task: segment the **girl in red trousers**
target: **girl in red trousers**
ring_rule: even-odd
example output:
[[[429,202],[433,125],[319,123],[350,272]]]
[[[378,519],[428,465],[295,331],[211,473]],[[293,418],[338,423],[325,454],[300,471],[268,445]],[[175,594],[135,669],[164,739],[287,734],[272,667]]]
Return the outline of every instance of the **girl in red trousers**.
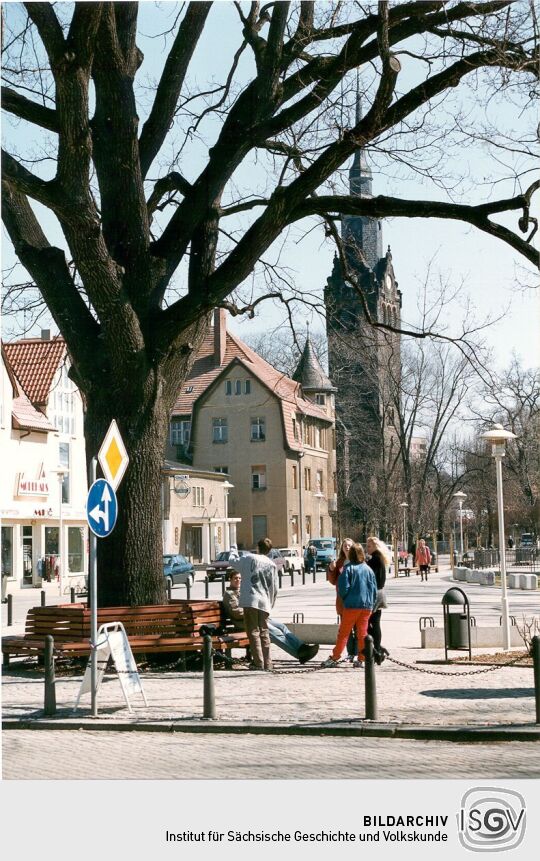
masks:
[[[337,590],[337,586],[339,578],[344,566],[348,560],[348,553],[353,544],[352,538],[345,538],[342,542],[337,559],[331,562],[327,570],[327,581],[331,583],[336,589],[336,612],[341,619],[343,612],[343,602]],[[357,645],[354,630],[353,628],[347,642],[347,646],[348,660],[353,661],[357,654]]]
[[[431,561],[431,554],[429,548],[426,544],[424,539],[419,539],[415,557],[415,563],[418,567],[421,578],[421,582],[427,581],[429,568]]]
[[[330,657],[322,663],[322,667],[337,667],[350,633],[354,627],[356,631],[359,652],[358,659],[354,661],[354,666],[360,666],[364,661],[362,647],[367,631],[370,616],[376,604],[377,588],[375,577],[372,571],[366,563],[363,547],[359,544],[353,544],[349,551],[348,561],[344,566],[338,580],[337,588],[338,594],[343,603],[343,607],[336,645]]]

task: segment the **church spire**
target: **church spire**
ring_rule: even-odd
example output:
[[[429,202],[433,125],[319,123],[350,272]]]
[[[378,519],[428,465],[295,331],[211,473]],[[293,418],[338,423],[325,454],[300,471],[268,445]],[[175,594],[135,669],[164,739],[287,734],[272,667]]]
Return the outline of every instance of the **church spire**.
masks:
[[[350,194],[357,196],[372,196],[372,172],[368,164],[363,146],[359,147],[355,152],[352,164],[349,173],[349,178]],[[358,77],[357,80],[357,87],[355,111],[355,125],[359,124],[363,116],[362,107],[362,102]]]

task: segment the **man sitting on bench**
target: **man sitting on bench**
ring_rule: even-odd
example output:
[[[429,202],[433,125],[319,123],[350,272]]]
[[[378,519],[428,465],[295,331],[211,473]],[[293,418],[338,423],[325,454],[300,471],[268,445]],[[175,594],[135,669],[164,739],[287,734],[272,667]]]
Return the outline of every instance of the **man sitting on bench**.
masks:
[[[271,642],[282,649],[295,658],[302,664],[313,658],[318,653],[319,645],[309,645],[304,643],[289,630],[286,625],[274,619],[268,618],[268,629]],[[241,579],[241,574],[235,571],[230,575],[230,586],[224,591],[223,602],[226,613],[233,622],[237,630],[244,630],[244,611],[239,605],[239,599]]]

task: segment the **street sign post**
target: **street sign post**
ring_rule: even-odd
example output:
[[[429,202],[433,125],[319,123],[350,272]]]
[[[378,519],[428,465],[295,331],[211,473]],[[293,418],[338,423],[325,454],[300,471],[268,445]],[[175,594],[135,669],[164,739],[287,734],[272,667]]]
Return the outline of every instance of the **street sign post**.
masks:
[[[98,662],[98,643],[97,608],[98,604],[97,587],[97,538],[106,538],[112,531],[116,522],[118,507],[115,492],[123,477],[129,462],[129,458],[115,420],[112,420],[98,454],[99,462],[106,479],[96,480],[97,459],[93,457],[89,467],[89,481],[91,485],[87,501],[87,517],[90,530],[89,589],[91,616],[91,649],[90,666],[91,708],[92,716],[97,716],[98,712],[97,697],[99,685]]]
[[[100,538],[106,538],[112,531],[116,523],[118,509],[116,495],[110,483],[104,479],[98,479],[92,485],[89,491],[87,501],[87,518],[89,527],[94,534]]]

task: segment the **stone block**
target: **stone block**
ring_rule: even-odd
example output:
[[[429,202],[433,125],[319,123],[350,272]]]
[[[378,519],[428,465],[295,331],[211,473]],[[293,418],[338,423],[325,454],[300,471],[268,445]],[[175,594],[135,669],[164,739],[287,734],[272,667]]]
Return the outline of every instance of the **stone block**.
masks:
[[[480,584],[482,585],[491,586],[495,586],[495,572],[491,571],[482,571],[481,574]]]
[[[479,584],[481,581],[481,572],[477,570],[467,570],[466,575],[466,582],[471,583],[475,583]]]
[[[459,581],[466,581],[466,577],[468,569],[461,567],[455,567],[454,572],[453,579]]]
[[[490,626],[482,627],[473,625],[471,628],[471,649],[503,646],[503,633],[502,626]],[[443,627],[428,628],[421,630],[421,648],[434,649],[439,648],[444,649],[444,631]],[[510,628],[511,642],[511,647],[516,647],[523,646],[523,641],[516,626],[512,625]],[[456,650],[448,650],[452,653]]]
[[[537,577],[535,574],[520,574],[519,579],[520,589],[525,590],[536,590],[538,586]]]
[[[507,585],[509,589],[520,589],[520,579],[522,575],[514,573],[507,574]]]

